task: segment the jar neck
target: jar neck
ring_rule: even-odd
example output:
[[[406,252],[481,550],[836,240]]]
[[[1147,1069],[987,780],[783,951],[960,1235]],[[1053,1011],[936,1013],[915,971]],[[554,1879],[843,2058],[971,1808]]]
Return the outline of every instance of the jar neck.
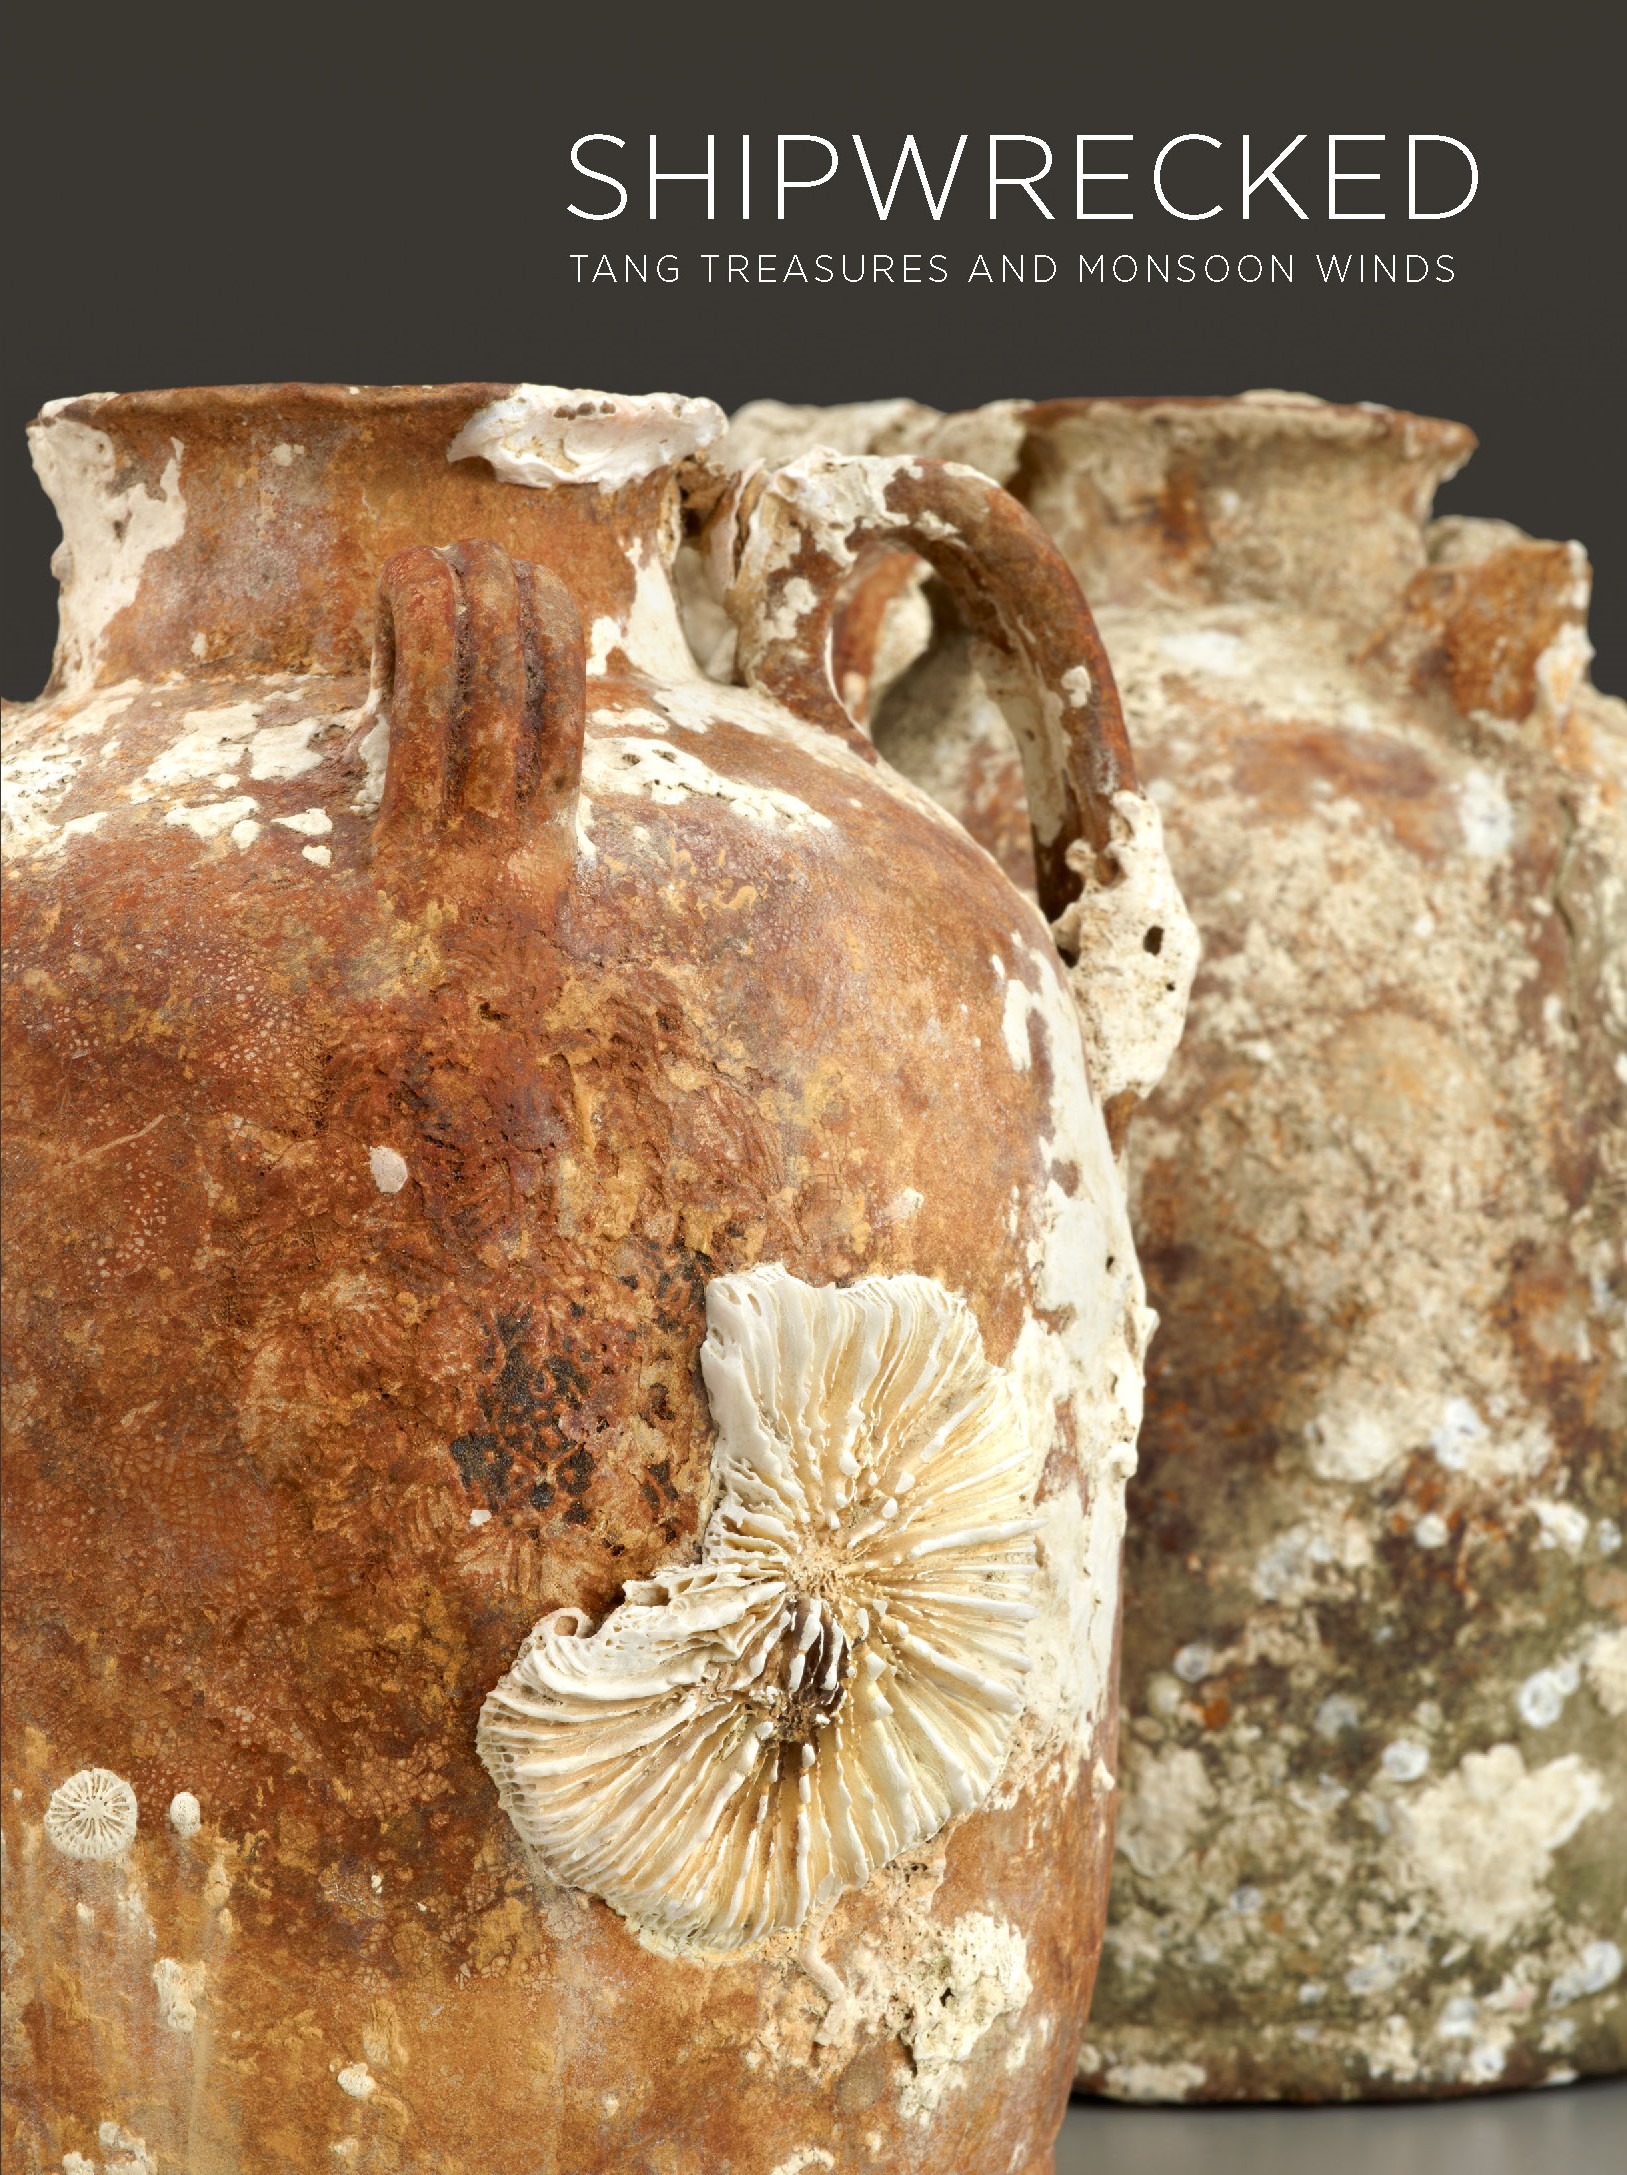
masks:
[[[53,689],[70,694],[129,679],[364,672],[371,652],[379,574],[391,555],[410,546],[482,538],[554,570],[574,592],[585,623],[631,620],[640,585],[664,584],[676,540],[677,463],[722,427],[712,404],[655,396],[638,402],[541,388],[473,384],[430,388],[248,387],[83,398],[51,405],[30,430],[35,466],[61,520],[64,540],[52,564],[61,584]]]
[[[1135,606],[1261,601],[1365,623],[1384,611],[1426,561],[1425,528],[1436,489],[1468,459],[1476,440],[1463,425],[1376,407],[1343,407],[1288,393],[1210,400],[1066,400],[1029,408],[1020,466],[1012,486],[1060,543],[1094,604]]]

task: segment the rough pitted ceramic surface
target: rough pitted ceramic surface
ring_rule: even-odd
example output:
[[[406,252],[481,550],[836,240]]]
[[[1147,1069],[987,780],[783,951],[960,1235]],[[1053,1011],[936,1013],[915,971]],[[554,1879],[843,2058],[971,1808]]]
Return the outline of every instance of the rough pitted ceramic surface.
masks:
[[[1092,599],[1204,952],[1186,1038],[1131,1147],[1148,1290],[1159,1312],[1127,1555],[1124,1794],[1110,1924],[1080,2082],[1129,2099],[1388,2096],[1507,2087],[1612,2071],[1627,2063],[1627,1559],[1620,1550],[1627,1474],[1627,713],[1587,684],[1585,556],[1493,521],[1427,519],[1434,488],[1471,450],[1467,431],[1427,419],[1261,394],[1230,403],[1067,401],[1033,408],[1002,474],[1059,539]],[[1021,788],[1000,718],[946,631],[873,720],[876,738],[1012,867]],[[912,443],[931,451],[940,425],[911,413]]]
[[[388,391],[285,387],[60,403],[39,425],[39,465],[63,504],[64,635],[53,689],[8,717],[6,931],[6,2155],[19,2170],[390,2171],[762,2175],[793,2166],[1041,2175],[1071,2080],[1110,1862],[1119,1548],[1148,1326],[1117,1165],[1068,981],[1043,920],[946,816],[848,729],[701,676],[677,621],[678,460],[718,427],[706,404],[472,386]],[[636,1928],[546,1834],[528,1853],[476,1748],[480,1713],[535,1633],[602,1654],[631,1613],[705,1584],[708,1536],[808,1448],[756,1357],[751,1406],[729,1404],[730,1303],[796,1288],[781,1358],[824,1323],[820,1468],[861,1578],[757,1502],[755,1596],[780,1583],[761,1672],[727,1687],[724,1721],[763,1692],[793,1879],[727,1954],[672,1954],[689,1875],[645,1833]],[[812,1763],[835,1850],[847,1795],[858,1850],[801,1910],[794,1859],[809,1722],[851,1708],[840,1787]],[[1053,550],[998,493],[916,468],[865,487],[984,508],[1010,584]],[[632,1692],[645,1717],[728,1641],[689,1607],[677,1666]],[[863,1371],[894,1330],[939,1424]]]

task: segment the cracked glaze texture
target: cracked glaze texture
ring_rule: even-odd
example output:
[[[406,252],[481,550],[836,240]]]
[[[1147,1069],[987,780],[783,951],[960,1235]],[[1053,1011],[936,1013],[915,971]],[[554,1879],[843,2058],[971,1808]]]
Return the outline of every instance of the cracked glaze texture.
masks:
[[[1261,393],[1228,402],[1070,400],[942,417],[904,403],[837,413],[841,444],[965,457],[1007,483],[1056,536],[1092,599],[1176,874],[1205,942],[1185,1042],[1138,1124],[1131,1155],[1149,1293],[1159,1313],[1126,1562],[1124,1794],[1107,1942],[1080,2079],[1087,2088],[1138,2099],[1395,2096],[1538,2084],[1627,2065],[1627,1559],[1620,1550],[1627,1468],[1627,714],[1587,682],[1585,555],[1491,520],[1428,520],[1432,494],[1474,443],[1457,424]],[[955,811],[1019,881],[1032,880],[1015,758],[954,629],[939,637],[877,707],[876,743]],[[762,404],[734,419],[725,453],[786,457],[827,436],[816,415]]]
[[[6,1502],[7,2160],[21,2171],[111,2161],[187,2170],[765,2174],[813,2150],[844,2170],[1047,2169],[1088,1997],[1110,1845],[1118,1556],[1147,1325],[1117,1170],[1068,987],[1043,921],[953,823],[852,734],[803,724],[764,695],[703,680],[679,631],[669,576],[679,503],[671,467],[602,453],[618,405],[590,407],[599,482],[533,488],[446,452],[473,418],[538,433],[538,390],[282,388],[67,402],[38,426],[69,539],[58,681],[8,720]],[[865,1277],[923,1277],[965,1309],[1019,1404],[1034,1466],[1026,1689],[986,1794],[804,1927],[707,1963],[657,1953],[604,1903],[530,1865],[475,1749],[480,1705],[552,1611],[605,1619],[627,1586],[697,1554],[714,1434],[700,1368],[709,1285],[775,1264],[820,1290]],[[133,1830],[103,1859],[66,1854],[51,1834],[52,1792],[86,1769]],[[386,561],[375,683],[366,668]]]

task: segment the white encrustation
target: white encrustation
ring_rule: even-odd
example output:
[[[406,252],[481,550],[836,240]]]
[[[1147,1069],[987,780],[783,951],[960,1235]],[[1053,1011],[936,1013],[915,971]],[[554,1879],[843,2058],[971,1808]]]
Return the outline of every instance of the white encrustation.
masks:
[[[732,1952],[789,1930],[983,1800],[1000,1774],[1024,1700],[1028,1625],[1034,1616],[1037,1457],[1010,1377],[986,1359],[978,1324],[965,1301],[921,1275],[871,1276],[846,1287],[811,1286],[775,1265],[713,1280],[701,1362],[716,1427],[711,1502],[698,1560],[632,1583],[597,1629],[581,1609],[563,1608],[538,1624],[482,1710],[478,1746],[516,1828],[555,1881],[599,1895],[663,1947]]]
[[[502,480],[531,488],[583,483],[606,491],[636,483],[703,450],[722,435],[727,425],[723,412],[710,400],[658,393],[638,397],[525,383],[481,409],[465,423],[448,448],[449,462],[482,456]]]

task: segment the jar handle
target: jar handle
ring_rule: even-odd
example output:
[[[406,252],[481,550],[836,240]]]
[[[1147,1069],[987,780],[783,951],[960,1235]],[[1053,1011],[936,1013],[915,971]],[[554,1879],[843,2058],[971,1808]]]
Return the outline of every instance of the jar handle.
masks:
[[[879,761],[841,704],[831,676],[832,629],[847,580],[862,554],[887,546],[909,548],[934,566],[991,656],[984,680],[1004,713],[1021,757],[1034,842],[1039,901],[1070,972],[1094,1082],[1117,1141],[1133,1107],[1161,1078],[1179,1038],[1200,946],[1165,857],[1159,811],[1138,785],[1114,679],[1088,604],[1057,546],[1018,502],[979,471],[957,464],[905,457],[845,456],[818,448],[764,479],[751,479],[726,517],[742,524],[736,573],[724,601],[738,631],[737,660],[742,677],[803,718],[837,731]]]
[[[389,754],[373,835],[374,871],[385,889],[408,898],[486,889],[497,870],[522,854],[534,873],[563,879],[572,863],[585,718],[584,647],[579,615],[568,589],[546,569],[508,554],[490,541],[468,540],[444,548],[417,546],[392,556],[381,574],[368,710],[388,717]]]
[[[1045,532],[1015,499],[973,468],[933,460],[837,455],[818,449],[766,478],[752,511],[727,605],[739,631],[737,656],[743,676],[804,718],[847,733],[854,729],[832,682],[829,660],[833,626],[846,578],[861,553],[886,544],[907,548],[928,561],[951,590],[970,629],[1010,668],[991,690],[1007,717],[1021,758],[1034,837],[1039,898],[1053,921],[1084,889],[1077,844],[1103,854],[1113,840],[1112,802],[1138,785],[1113,675],[1088,605],[1065,560]]]

